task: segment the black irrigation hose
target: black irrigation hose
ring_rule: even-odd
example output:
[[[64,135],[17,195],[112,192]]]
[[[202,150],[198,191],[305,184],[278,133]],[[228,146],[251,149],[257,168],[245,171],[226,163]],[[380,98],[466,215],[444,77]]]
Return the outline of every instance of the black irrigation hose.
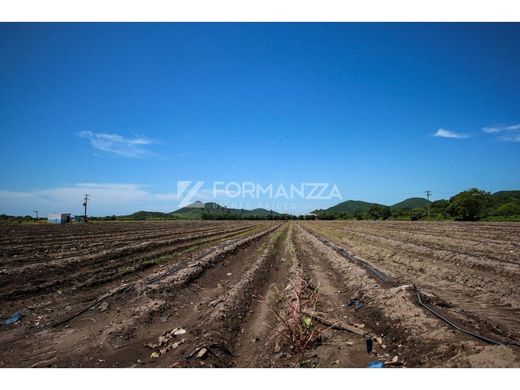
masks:
[[[503,345],[503,343],[464,329],[449,320],[431,308],[423,302],[420,292],[417,290],[416,292],[419,305],[423,307],[435,316],[462,333],[469,335],[487,343],[495,345]],[[310,233],[321,242],[330,247],[344,257],[351,261],[358,262],[362,265],[369,271],[385,283],[389,283],[385,276],[370,266],[364,261],[351,255],[342,248],[339,248],[329,242],[329,241],[318,235],[308,231]],[[507,344],[512,344],[520,347],[520,342],[512,341]]]
[[[365,268],[366,268],[376,276],[382,281],[386,283],[388,283],[388,280],[380,273],[363,261],[358,259]]]
[[[355,263],[359,263],[383,282],[385,283],[389,283],[388,279],[382,274],[378,271],[373,268],[366,262],[354,256],[349,254],[346,250],[342,248],[338,248],[338,247],[332,244],[327,240],[312,232],[308,231],[310,233],[321,242],[326,245],[333,249],[343,257]]]
[[[503,345],[502,343],[492,339],[485,337],[473,332],[464,329],[455,324],[431,308],[426,304],[422,300],[420,292],[416,291],[418,301],[419,305],[420,305],[437,317],[449,325],[461,332],[474,337],[490,344],[499,345]]]

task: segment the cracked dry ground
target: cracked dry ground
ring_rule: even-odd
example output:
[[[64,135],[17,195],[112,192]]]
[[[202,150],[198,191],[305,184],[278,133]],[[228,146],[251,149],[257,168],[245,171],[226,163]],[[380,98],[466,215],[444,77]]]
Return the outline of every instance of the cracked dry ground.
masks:
[[[57,226],[2,226],[0,242],[0,318],[5,318],[20,309],[26,316],[15,325],[0,327],[0,367],[366,367],[369,361],[384,361],[386,367],[520,367],[519,329],[518,260],[520,224],[475,224],[317,221],[299,222],[192,221],[186,222],[122,223]],[[420,288],[427,302],[461,325],[501,341],[503,345],[490,345],[455,330],[417,304],[413,284]],[[288,305],[313,296],[313,302],[297,318],[309,333],[313,331],[302,354],[297,343],[290,340]],[[340,254],[340,248],[363,260],[392,280],[384,284],[359,264]],[[367,353],[366,338],[373,340],[372,352]],[[364,306],[347,305],[354,298]]]

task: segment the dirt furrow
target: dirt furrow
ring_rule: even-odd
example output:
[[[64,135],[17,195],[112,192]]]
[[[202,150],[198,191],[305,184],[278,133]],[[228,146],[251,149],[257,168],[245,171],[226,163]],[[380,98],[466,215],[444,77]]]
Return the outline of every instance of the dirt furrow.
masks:
[[[470,267],[463,267],[464,262],[458,256],[456,261],[446,261],[447,254],[439,251],[423,249],[404,243],[395,247],[390,241],[372,241],[366,238],[355,238],[349,235],[340,235],[332,234],[328,229],[318,229],[324,234],[339,245],[344,246],[374,264],[401,284],[409,284],[416,283],[437,296],[445,305],[450,306],[450,310],[456,317],[468,321],[471,326],[494,332],[502,336],[511,337],[518,340],[520,336],[520,327],[519,318],[520,309],[518,297],[519,293],[518,287],[514,282],[517,278],[512,274],[496,271],[492,272]]]
[[[90,303],[75,316],[68,322],[59,321],[60,325],[56,328],[44,328],[39,332],[40,338],[38,344],[53,344],[57,358],[51,365],[60,366],[104,366],[107,358],[117,356],[116,366],[135,363],[135,359],[130,361],[131,354],[124,358],[119,354],[121,350],[130,350],[138,345],[140,354],[145,350],[142,337],[146,337],[154,328],[154,323],[164,326],[161,315],[164,312],[167,319],[179,308],[175,304],[178,294],[180,299],[184,301],[183,292],[195,285],[195,281],[209,269],[213,273],[213,267],[219,268],[219,264],[234,256],[235,252],[252,245],[279,227],[275,225],[258,233],[242,238],[227,241],[181,264],[164,268],[132,283],[126,283],[100,296],[94,303]],[[29,355],[22,364],[24,366],[37,363]],[[17,343],[24,343],[24,340],[18,339],[11,342],[11,348],[16,348]],[[98,360],[93,356],[101,356]],[[234,278],[239,278],[239,272]]]
[[[493,366],[498,358],[506,366],[517,366],[519,361],[518,351],[511,347],[486,345],[462,335],[454,331],[439,320],[429,315],[417,305],[412,292],[412,286],[405,285],[388,288],[381,287],[362,267],[348,261],[308,232],[304,231],[306,239],[329,263],[332,268],[341,275],[352,293],[357,292],[357,298],[367,306],[373,309],[372,313],[375,317],[373,324],[380,326],[381,333],[388,333],[394,344],[401,345],[400,352],[408,366],[472,366],[477,359],[482,366]]]

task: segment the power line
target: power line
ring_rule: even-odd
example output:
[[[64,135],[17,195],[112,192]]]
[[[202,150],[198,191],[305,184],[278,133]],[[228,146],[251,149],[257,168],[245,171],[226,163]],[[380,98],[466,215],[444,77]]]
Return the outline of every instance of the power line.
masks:
[[[432,193],[432,191],[431,190],[427,190],[425,191],[428,201],[430,201],[430,197]],[[430,204],[429,202],[427,207],[428,213],[428,219],[430,219]]]
[[[84,204],[83,202],[84,210],[84,222],[88,222],[87,215],[87,207],[89,198],[88,197],[92,195],[86,194],[84,196]]]

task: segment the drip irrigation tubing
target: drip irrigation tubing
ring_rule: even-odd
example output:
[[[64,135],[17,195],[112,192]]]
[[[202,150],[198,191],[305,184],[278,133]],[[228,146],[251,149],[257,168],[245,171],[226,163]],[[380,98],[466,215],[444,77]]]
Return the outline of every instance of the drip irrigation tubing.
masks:
[[[473,332],[464,329],[454,323],[433,309],[423,302],[420,292],[417,289],[416,293],[417,295],[418,304],[423,307],[435,316],[454,328],[461,332],[474,337],[480,340],[490,344],[498,345],[502,345],[502,343],[496,340],[485,337]]]
[[[457,325],[426,304],[422,299],[422,297],[418,289],[416,289],[417,299],[417,303],[435,316],[455,329],[467,335],[471,336],[489,344],[496,345],[503,345],[504,343],[491,338],[486,337],[474,332],[465,329]],[[333,249],[343,257],[355,263],[359,263],[360,264],[384,283],[390,283],[386,277],[378,271],[372,267],[366,262],[348,253],[345,249],[338,247],[329,241],[312,231],[306,230],[321,242]],[[505,344],[511,344],[516,346],[520,346],[520,343],[512,340],[510,340]]]

